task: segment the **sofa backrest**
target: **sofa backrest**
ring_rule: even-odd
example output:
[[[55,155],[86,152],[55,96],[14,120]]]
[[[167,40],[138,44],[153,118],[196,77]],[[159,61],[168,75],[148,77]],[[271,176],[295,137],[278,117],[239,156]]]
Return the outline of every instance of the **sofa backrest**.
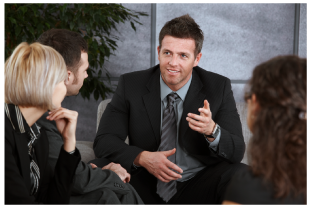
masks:
[[[242,125],[242,132],[243,134],[246,147],[246,150],[242,161],[240,162],[247,164],[248,164],[247,155],[246,157],[248,144],[251,137],[251,133],[247,125],[247,107],[246,103],[242,102],[244,103],[237,103],[236,105],[239,116],[240,114],[240,118]],[[99,104],[97,114],[97,121],[96,132],[97,132],[100,120],[104,111],[105,110],[107,105],[111,100],[112,99],[105,99]],[[128,144],[128,138],[126,138],[125,142]]]

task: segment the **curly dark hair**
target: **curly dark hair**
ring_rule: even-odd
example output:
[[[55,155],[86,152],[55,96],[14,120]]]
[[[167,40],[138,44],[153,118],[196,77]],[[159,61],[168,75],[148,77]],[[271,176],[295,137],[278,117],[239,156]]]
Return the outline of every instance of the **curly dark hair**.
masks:
[[[159,47],[161,48],[162,41],[166,35],[168,35],[177,38],[184,38],[182,39],[190,38],[194,40],[195,42],[195,53],[194,51],[195,56],[199,53],[200,53],[202,48],[204,39],[204,35],[200,27],[194,20],[191,16],[187,14],[173,19],[165,23],[165,24],[161,30],[159,36]]]
[[[254,175],[263,177],[265,182],[272,182],[274,189],[274,197],[279,198],[284,198],[288,196],[297,196],[301,194],[306,198],[306,95],[306,59],[299,58],[298,56],[279,56],[259,65],[254,69],[252,78],[249,83],[249,91],[245,95],[245,101],[253,94],[256,96],[259,107],[259,111],[253,118],[253,133],[248,152],[251,169]]]

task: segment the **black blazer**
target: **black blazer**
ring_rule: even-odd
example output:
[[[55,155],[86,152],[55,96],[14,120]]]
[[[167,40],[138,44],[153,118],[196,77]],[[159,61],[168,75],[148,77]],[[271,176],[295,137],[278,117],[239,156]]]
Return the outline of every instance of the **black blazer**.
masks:
[[[161,110],[160,87],[160,72],[159,65],[146,70],[125,74],[120,77],[117,89],[111,101],[102,116],[94,143],[94,150],[96,157],[104,157],[114,162],[119,163],[132,174],[131,182],[135,189],[139,186],[143,185],[147,172],[144,167],[132,172],[132,165],[134,160],[140,152],[145,150],[150,151],[157,151],[160,144],[160,128]],[[181,118],[179,131],[179,139],[180,145],[186,153],[196,158],[207,166],[211,166],[224,160],[233,163],[239,163],[243,158],[245,147],[240,119],[236,107],[229,78],[204,70],[199,67],[193,67],[192,81],[185,99],[183,109],[183,114]],[[221,136],[218,147],[216,152],[210,148],[203,135],[191,129],[186,120],[186,116],[189,112],[199,114],[198,109],[204,105],[204,99],[208,100],[212,114],[212,118],[221,128]],[[129,136],[129,145],[124,143],[127,135]]]
[[[48,162],[49,147],[45,129],[41,127],[41,136],[37,141],[35,148],[34,146],[37,160],[37,164],[40,170],[40,178],[38,191],[35,196],[30,196],[30,161],[28,153],[27,138],[27,133],[21,133],[14,130],[10,121],[6,114],[5,119],[5,204],[26,204],[37,203],[60,204],[68,204],[69,201],[74,174],[81,157],[78,149],[76,149],[74,154],[71,155],[65,151],[62,146],[57,164],[55,168],[55,174]]]

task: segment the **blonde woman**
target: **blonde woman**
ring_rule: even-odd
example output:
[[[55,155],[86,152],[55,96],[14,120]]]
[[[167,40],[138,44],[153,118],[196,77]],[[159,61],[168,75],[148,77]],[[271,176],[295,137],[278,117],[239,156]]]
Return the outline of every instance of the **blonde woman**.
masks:
[[[34,43],[30,45],[26,43],[21,43],[15,49],[10,57],[6,60],[5,67],[5,204],[29,204],[33,203],[64,204],[69,203],[69,198],[71,191],[71,186],[77,165],[81,159],[79,151],[75,147],[76,142],[75,133],[78,113],[76,112],[61,108],[61,103],[66,94],[66,88],[64,82],[67,76],[67,72],[65,63],[61,55],[52,48],[38,43]],[[50,115],[46,118],[55,121],[64,141],[55,170],[52,170],[48,163],[48,159],[49,147],[45,129],[35,123],[47,110],[51,110]]]

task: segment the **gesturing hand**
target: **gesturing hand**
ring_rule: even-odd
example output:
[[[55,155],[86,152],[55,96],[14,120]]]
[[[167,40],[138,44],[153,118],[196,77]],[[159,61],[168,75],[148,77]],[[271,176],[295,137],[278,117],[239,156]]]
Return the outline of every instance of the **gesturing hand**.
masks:
[[[164,182],[169,182],[172,180],[176,180],[183,177],[179,174],[175,172],[183,173],[183,170],[175,164],[168,160],[167,157],[173,155],[176,151],[175,147],[174,149],[167,151],[156,152],[152,152],[144,151],[137,156],[134,162],[134,164],[136,164],[142,166],[147,169],[149,173],[153,174],[155,177]],[[176,172],[172,171],[175,170]]]
[[[77,122],[78,114],[76,111],[72,111],[61,107],[53,111],[49,112],[49,116],[47,116],[48,121],[49,120],[53,120],[57,123],[56,124],[58,130],[61,134],[63,138],[64,144],[64,149],[68,152],[72,152],[75,148],[76,141],[76,137],[75,135]]]
[[[186,117],[187,122],[188,120],[189,126],[190,128],[200,133],[208,135],[211,135],[216,124],[212,119],[212,114],[210,110],[209,104],[206,99],[205,101],[204,99],[204,106],[203,108],[199,108],[200,115],[197,115],[192,113],[188,113],[188,117]],[[210,138],[209,139],[213,140],[216,138]]]
[[[129,182],[131,177],[129,173],[119,164],[117,164],[112,162],[102,168],[102,170],[107,169],[108,169],[116,173],[124,183],[125,183]],[[91,163],[90,164],[92,168],[97,168],[97,166],[95,164]]]

